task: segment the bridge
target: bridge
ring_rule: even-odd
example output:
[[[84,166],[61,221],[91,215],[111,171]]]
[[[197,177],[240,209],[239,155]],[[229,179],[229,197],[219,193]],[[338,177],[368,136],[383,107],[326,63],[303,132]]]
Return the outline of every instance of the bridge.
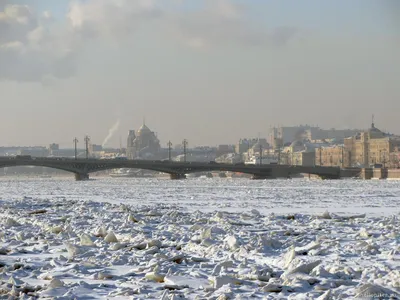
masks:
[[[272,164],[268,165],[247,165],[243,163],[232,164],[211,162],[206,163],[202,162],[183,162],[152,160],[131,160],[109,159],[92,159],[56,158],[48,158],[24,156],[18,156],[14,157],[0,157],[0,168],[20,166],[38,166],[52,168],[67,171],[75,174],[75,180],[84,180],[89,179],[89,173],[112,169],[125,168],[129,168],[149,170],[166,173],[170,174],[171,179],[182,179],[186,178],[186,174],[198,172],[225,171],[244,173],[252,175],[254,179],[263,179],[286,178],[302,173],[316,175],[324,179],[338,179],[343,176],[343,172],[339,167],[311,166],[297,166]]]

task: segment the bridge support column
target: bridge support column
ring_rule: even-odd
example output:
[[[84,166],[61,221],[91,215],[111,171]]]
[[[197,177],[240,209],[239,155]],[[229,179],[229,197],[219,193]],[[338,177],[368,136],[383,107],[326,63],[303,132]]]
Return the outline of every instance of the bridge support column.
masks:
[[[186,175],[184,174],[175,173],[171,173],[170,176],[171,179],[173,180],[177,180],[186,179]]]
[[[75,180],[78,181],[88,180],[89,178],[89,174],[85,173],[75,173]]]
[[[336,175],[320,175],[319,177],[323,180],[336,180],[341,178],[342,177],[338,174]]]
[[[273,179],[275,179],[275,177],[270,176],[272,175],[258,174],[253,174],[252,178],[250,179],[257,180]]]

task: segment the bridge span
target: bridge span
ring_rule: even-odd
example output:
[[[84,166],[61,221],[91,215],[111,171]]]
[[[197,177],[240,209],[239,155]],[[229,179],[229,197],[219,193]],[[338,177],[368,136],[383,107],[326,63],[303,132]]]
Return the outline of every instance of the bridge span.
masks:
[[[0,168],[6,167],[25,166],[38,166],[52,168],[67,171],[75,174],[76,180],[84,180],[89,178],[89,173],[107,170],[111,169],[126,168],[142,169],[156,171],[170,174],[171,179],[181,179],[186,178],[185,174],[198,172],[213,171],[227,171],[244,173],[253,175],[253,179],[262,179],[289,178],[294,175],[302,173],[317,175],[324,179],[337,179],[341,178],[341,169],[337,167],[313,166],[297,166],[272,164],[268,165],[246,165],[242,163],[233,164],[210,162],[206,163],[202,162],[183,162],[152,160],[130,160],[108,159],[85,159],[63,158],[49,158],[19,156],[15,157],[0,157]]]

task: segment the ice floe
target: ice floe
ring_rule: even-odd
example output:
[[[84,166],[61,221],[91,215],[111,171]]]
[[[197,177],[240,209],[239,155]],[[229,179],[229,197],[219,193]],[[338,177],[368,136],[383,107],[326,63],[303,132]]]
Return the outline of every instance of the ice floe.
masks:
[[[252,207],[237,211],[229,211],[217,208],[202,211],[175,204],[164,204],[162,199],[152,204],[79,200],[51,195],[46,198],[32,196],[9,199],[0,214],[0,295],[18,298],[80,299],[83,295],[93,299],[259,299],[345,299],[383,297],[400,297],[400,257],[399,234],[400,222],[398,215],[380,216],[365,214],[344,214],[327,210],[322,213],[268,213]]]

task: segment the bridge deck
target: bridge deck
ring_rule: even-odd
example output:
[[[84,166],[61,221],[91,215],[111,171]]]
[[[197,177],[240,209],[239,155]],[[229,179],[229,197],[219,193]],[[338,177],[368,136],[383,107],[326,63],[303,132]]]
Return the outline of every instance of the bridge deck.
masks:
[[[211,162],[206,163],[202,162],[182,162],[151,160],[131,160],[109,159],[85,159],[63,158],[18,157],[0,157],[0,167],[27,166],[39,166],[53,168],[68,171],[84,177],[93,172],[102,171],[110,169],[125,168],[129,168],[144,169],[168,173],[175,176],[196,172],[213,171],[227,171],[245,173],[261,178],[268,178],[289,177],[301,173],[314,174],[326,178],[340,178],[341,171],[339,167],[309,166],[296,166],[272,164],[268,165],[261,165],[231,164]]]

